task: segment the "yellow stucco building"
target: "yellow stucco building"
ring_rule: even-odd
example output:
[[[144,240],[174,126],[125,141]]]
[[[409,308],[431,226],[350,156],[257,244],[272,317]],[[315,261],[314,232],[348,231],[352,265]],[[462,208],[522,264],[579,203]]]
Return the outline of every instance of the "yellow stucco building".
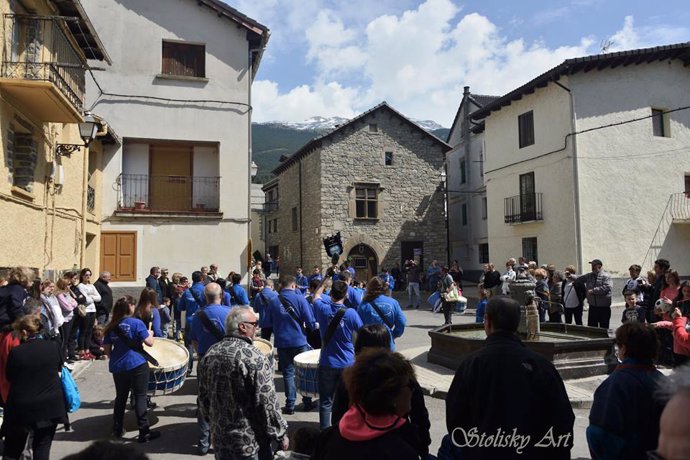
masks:
[[[84,121],[85,82],[88,70],[87,60],[111,62],[89,19],[77,0],[0,0],[0,13],[2,17],[2,62],[0,77],[0,277],[10,266],[25,265],[31,267],[42,277],[53,277],[62,271],[77,267],[88,267],[97,273],[99,266],[101,165],[103,143],[119,142],[103,120],[95,117],[98,133],[87,149],[78,125]]]

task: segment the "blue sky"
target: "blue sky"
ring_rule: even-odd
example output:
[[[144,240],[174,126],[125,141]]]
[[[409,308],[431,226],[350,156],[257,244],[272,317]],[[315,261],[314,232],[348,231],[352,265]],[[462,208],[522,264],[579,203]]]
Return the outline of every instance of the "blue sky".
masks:
[[[624,0],[487,0],[481,1],[431,0],[223,0],[270,28],[271,37],[253,87],[254,121],[302,121],[313,116],[332,116],[353,117],[384,100],[411,118],[433,120],[449,128],[459,104],[463,86],[468,85],[475,94],[504,94],[568,58],[600,53],[603,46],[614,51],[690,41],[690,3],[686,0],[652,1]]]

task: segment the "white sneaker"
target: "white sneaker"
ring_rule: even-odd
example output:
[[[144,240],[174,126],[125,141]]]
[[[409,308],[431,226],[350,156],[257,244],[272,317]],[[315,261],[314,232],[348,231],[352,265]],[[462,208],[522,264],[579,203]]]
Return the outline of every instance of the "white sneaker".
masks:
[[[70,363],[64,362],[63,365],[65,367],[71,371],[73,371],[74,367],[74,363]]]

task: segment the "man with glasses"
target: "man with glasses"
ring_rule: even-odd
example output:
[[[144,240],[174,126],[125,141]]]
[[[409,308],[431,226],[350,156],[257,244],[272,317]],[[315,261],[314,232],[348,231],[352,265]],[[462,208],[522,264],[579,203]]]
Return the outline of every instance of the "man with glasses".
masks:
[[[225,321],[230,311],[230,307],[221,304],[223,292],[220,286],[216,283],[210,283],[205,286],[204,291],[206,302],[193,316],[190,333],[192,344],[196,350],[200,361],[212,345],[222,340],[225,335]],[[200,455],[204,455],[208,452],[210,445],[210,433],[209,422],[199,409],[197,413],[197,420],[200,431],[198,447]]]
[[[278,410],[278,403],[273,382],[273,368],[267,359],[252,343],[257,327],[257,316],[250,307],[241,306],[232,309],[225,320],[225,330],[227,334],[220,343],[210,348],[199,364],[199,406],[204,415],[209,419],[216,458],[225,458],[255,460],[273,458],[270,441],[276,441],[283,450],[288,449],[287,424]]]

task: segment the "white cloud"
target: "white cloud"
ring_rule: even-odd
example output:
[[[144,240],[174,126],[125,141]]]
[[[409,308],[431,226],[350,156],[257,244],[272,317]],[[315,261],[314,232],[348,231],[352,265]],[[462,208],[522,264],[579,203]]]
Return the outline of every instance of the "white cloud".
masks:
[[[601,37],[582,37],[578,43],[554,48],[541,41],[527,42],[521,39],[509,40],[498,26],[485,16],[472,12],[464,13],[452,0],[426,0],[415,8],[389,13],[399,2],[384,0],[378,3],[354,0],[355,7],[344,8],[339,2],[330,2],[331,8],[318,8],[318,0],[280,0],[279,5],[291,4],[301,11],[288,13],[278,9],[269,13],[279,18],[283,33],[290,32],[289,41],[294,44],[300,41],[306,50],[305,61],[314,71],[311,81],[291,89],[280,90],[275,82],[264,80],[253,83],[254,117],[257,121],[279,120],[301,121],[315,115],[352,117],[385,100],[406,115],[419,119],[432,119],[447,126],[451,123],[461,98],[462,86],[469,85],[473,93],[501,95],[523,84],[567,58],[598,53]],[[635,27],[631,16],[625,18],[622,28],[611,36],[613,43],[611,51],[687,40],[690,34],[686,28],[651,27],[643,28]],[[276,0],[240,0],[252,4],[274,5]],[[596,0],[579,0],[586,3]],[[369,16],[374,11],[381,14]],[[577,0],[572,5],[580,6]]]

